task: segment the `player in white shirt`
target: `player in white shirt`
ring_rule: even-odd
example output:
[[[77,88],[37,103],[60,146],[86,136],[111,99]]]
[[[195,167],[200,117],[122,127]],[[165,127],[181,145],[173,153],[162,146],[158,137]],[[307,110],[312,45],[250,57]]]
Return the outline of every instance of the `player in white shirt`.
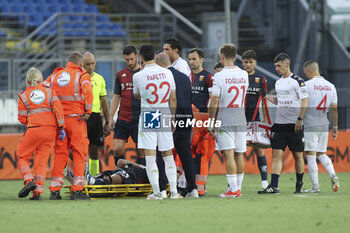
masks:
[[[217,120],[221,122],[221,127],[214,130],[213,128],[209,127],[210,134],[217,139],[218,146],[225,156],[226,176],[229,186],[226,191],[218,196],[223,197],[241,197],[241,186],[243,181],[244,171],[244,165],[243,154],[246,150],[246,128],[245,105],[245,99],[246,93],[249,83],[248,73],[245,71],[234,65],[236,58],[236,46],[232,44],[225,44],[220,49],[220,58],[221,62],[224,66],[223,70],[215,74],[213,78],[212,96],[211,98],[209,110],[209,117],[213,119],[217,115]]]
[[[280,53],[275,57],[274,62],[275,68],[277,72],[282,77],[274,83],[277,96],[273,96],[267,95],[265,98],[277,106],[276,113],[276,120],[271,130],[272,163],[271,168],[271,182],[266,189],[257,192],[260,194],[279,194],[278,183],[280,173],[282,169],[282,156],[286,146],[288,146],[293,155],[295,162],[296,176],[297,180],[296,184],[295,193],[301,193],[302,191],[304,168],[304,162],[303,155],[304,149],[303,126],[303,118],[307,109],[308,103],[308,94],[303,79],[293,74],[290,69],[290,59],[288,55],[284,53]]]
[[[318,168],[316,160],[316,157],[326,169],[331,179],[332,188],[335,193],[339,188],[339,182],[334,169],[331,159],[326,155],[328,140],[328,136],[329,122],[327,116],[329,108],[331,108],[333,128],[332,129],[332,136],[334,140],[337,138],[338,132],[338,122],[337,99],[337,93],[334,85],[321,76],[320,76],[318,63],[309,59],[304,65],[304,73],[309,80],[305,82],[309,95],[309,107],[306,113],[304,121],[305,131],[305,150],[307,158],[308,168],[309,175],[313,186],[309,189],[304,191],[310,193],[320,192],[318,177]]]
[[[141,119],[139,122],[138,141],[137,145],[138,149],[144,150],[146,162],[146,169],[147,175],[153,190],[152,194],[148,195],[147,200],[159,200],[163,199],[159,189],[159,174],[156,162],[156,147],[161,152],[164,160],[166,173],[170,186],[171,198],[176,200],[183,197],[177,193],[176,181],[177,175],[176,167],[172,153],[173,146],[173,138],[171,129],[169,123],[169,117],[174,118],[176,111],[176,101],[175,84],[173,76],[170,70],[158,66],[155,62],[155,50],[153,46],[149,44],[143,44],[140,49],[140,53],[144,68],[140,71],[133,75],[133,93],[136,98],[141,98]],[[169,124],[166,126],[165,123]]]
[[[165,39],[163,46],[163,52],[167,53],[169,56],[172,63],[172,67],[173,67],[177,70],[185,74],[190,78],[191,70],[188,64],[184,59],[180,57],[179,53],[180,53],[182,49],[182,45],[180,41],[178,39],[174,38],[170,38],[166,40]]]

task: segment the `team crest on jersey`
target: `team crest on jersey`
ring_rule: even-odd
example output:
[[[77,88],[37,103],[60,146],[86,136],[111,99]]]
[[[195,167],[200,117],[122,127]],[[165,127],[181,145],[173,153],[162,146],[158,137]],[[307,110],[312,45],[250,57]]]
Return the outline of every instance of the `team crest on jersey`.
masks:
[[[39,90],[33,90],[30,94],[30,100],[35,104],[39,104],[43,103],[45,99],[45,95],[43,91]]]
[[[260,77],[255,77],[255,83],[259,83],[260,81]]]
[[[199,81],[203,81],[204,77],[205,76],[201,75],[199,77]]]
[[[60,87],[64,87],[68,85],[71,79],[71,77],[69,73],[65,71],[57,78],[57,83]]]

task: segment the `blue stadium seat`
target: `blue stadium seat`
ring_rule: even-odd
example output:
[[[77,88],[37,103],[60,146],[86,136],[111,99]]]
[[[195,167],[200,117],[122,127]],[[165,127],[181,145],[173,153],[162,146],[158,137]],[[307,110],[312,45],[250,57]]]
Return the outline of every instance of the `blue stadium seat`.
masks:
[[[70,16],[70,20],[74,21],[78,21],[83,22],[84,20],[83,16],[79,16],[73,15],[75,16]]]
[[[109,25],[109,29],[114,30],[123,29],[121,24],[119,23],[110,23]]]
[[[51,15],[57,12],[57,11],[53,5],[43,4],[44,11],[46,14],[50,14]]]
[[[36,14],[31,14],[33,15],[28,15],[28,18],[27,25],[31,27],[36,27],[40,25],[43,21],[42,17],[40,16],[42,15]]]
[[[71,0],[72,4],[80,6],[82,6],[86,5],[85,0]]]
[[[63,5],[68,6],[66,7],[71,7],[73,4],[71,0],[61,0],[57,1],[59,2]]]
[[[82,13],[84,13],[85,12],[84,7],[79,6],[77,5],[73,5],[71,8],[73,12]]]
[[[8,5],[4,4],[5,5],[1,5],[1,13],[12,13],[11,6],[12,5]]]
[[[119,30],[115,30],[111,31],[111,36],[121,37],[125,37],[126,36],[126,32],[124,30],[120,29]]]
[[[0,36],[3,37],[7,36],[6,32],[5,32],[0,29]]]
[[[96,5],[87,4],[86,6],[85,4],[85,10],[84,8],[85,12],[92,13],[99,13],[99,11]]]
[[[96,23],[95,25],[97,30],[105,30],[109,29],[109,27],[107,23]]]
[[[96,17],[96,21],[99,22],[110,22],[110,20],[109,16],[103,15],[97,15]]]

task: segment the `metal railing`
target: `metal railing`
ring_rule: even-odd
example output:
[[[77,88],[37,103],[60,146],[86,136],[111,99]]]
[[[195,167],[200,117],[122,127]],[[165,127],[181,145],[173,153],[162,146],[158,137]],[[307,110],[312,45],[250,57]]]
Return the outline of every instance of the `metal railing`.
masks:
[[[0,13],[0,53],[2,57],[9,57],[14,56],[16,52],[15,49],[15,44],[17,43],[27,36],[28,32],[27,15],[19,13]]]
[[[340,20],[338,21],[334,20],[330,22],[330,27],[331,29],[343,44],[345,47],[350,48],[350,16],[349,19]]]
[[[133,44],[138,46],[144,43],[151,43],[158,48],[160,48],[164,39],[175,35],[176,29],[176,17],[169,15],[147,14],[110,14],[106,15],[102,14],[76,13],[56,13],[38,27],[18,44],[16,44],[16,58],[13,63],[13,71],[15,79],[14,89],[22,89],[26,71],[32,66],[37,67],[41,70],[48,70],[52,64],[51,61],[55,64],[60,63],[55,59],[66,59],[69,54],[73,51],[77,51],[84,52],[88,51],[95,52],[96,56],[104,58],[122,57],[121,51],[126,44]],[[97,17],[104,17],[104,21],[99,21]]]
[[[160,12],[161,14],[161,8],[163,7],[179,20],[189,27],[195,32],[200,35],[204,34],[203,33],[202,29],[201,29],[177,11],[168,4],[162,0],[154,0],[154,4],[155,12],[159,14]]]

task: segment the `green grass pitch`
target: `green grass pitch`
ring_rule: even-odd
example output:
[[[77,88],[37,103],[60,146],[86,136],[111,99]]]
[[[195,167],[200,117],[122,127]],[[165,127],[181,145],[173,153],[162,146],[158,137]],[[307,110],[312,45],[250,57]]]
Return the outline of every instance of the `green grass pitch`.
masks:
[[[242,198],[236,199],[224,199],[216,197],[223,191],[227,185],[225,176],[209,176],[207,185],[208,193],[204,198],[195,199],[148,201],[143,198],[113,199],[103,199],[87,201],[70,201],[68,195],[63,195],[64,200],[58,201],[49,201],[48,180],[42,201],[31,201],[17,198],[17,193],[22,187],[22,181],[0,181],[0,233],[25,232],[45,233],[58,232],[94,232],[123,232],[144,233],[151,232],[184,233],[205,232],[266,233],[274,232],[285,233],[304,233],[315,232],[319,233],[350,232],[350,173],[339,173],[340,189],[336,194],[332,192],[328,174],[320,174],[321,194],[293,194],[295,182],[295,174],[283,174],[280,178],[280,195],[260,195],[256,193],[260,186],[260,175],[245,175],[242,191]],[[308,175],[304,174],[304,189],[309,188],[311,184]]]

